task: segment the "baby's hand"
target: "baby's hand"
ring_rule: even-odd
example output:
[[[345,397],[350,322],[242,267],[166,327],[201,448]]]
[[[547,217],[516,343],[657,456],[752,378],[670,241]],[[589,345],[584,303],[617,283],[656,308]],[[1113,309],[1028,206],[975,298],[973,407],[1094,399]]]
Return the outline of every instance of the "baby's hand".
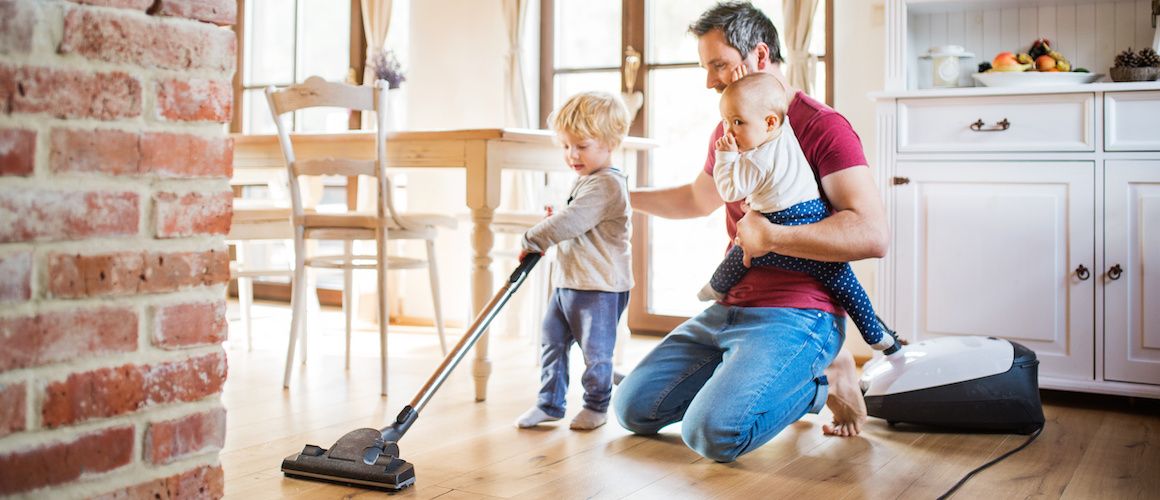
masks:
[[[731,83],[736,81],[747,75],[749,72],[744,62],[743,62],[733,69],[731,76]]]
[[[731,133],[727,133],[718,139],[715,146],[717,151],[724,151],[737,152],[738,150],[736,143]]]

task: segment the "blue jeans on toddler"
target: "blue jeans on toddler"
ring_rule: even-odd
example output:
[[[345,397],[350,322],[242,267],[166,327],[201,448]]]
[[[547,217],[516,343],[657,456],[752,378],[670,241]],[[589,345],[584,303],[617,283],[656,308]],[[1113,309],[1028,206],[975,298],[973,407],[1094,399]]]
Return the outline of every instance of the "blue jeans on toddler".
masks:
[[[807,273],[819,281],[850,316],[866,343],[877,350],[883,350],[894,344],[893,338],[885,339],[885,330],[877,317],[870,300],[848,263],[842,262],[825,262],[770,253],[750,260],[753,266],[776,267],[792,271]],[[819,198],[794,205],[784,210],[762,214],[773,224],[793,226],[814,223],[820,221],[829,215],[829,210]],[[737,246],[733,246],[710,280],[710,285],[717,293],[724,294],[739,282],[748,270],[743,263],[743,250]]]
[[[729,462],[767,442],[806,413],[817,413],[824,405],[828,391],[828,383],[823,373],[838,353],[844,337],[844,318],[817,310],[784,308],[742,308],[715,303],[700,314],[683,323],[661,341],[620,384],[615,395],[614,411],[621,425],[634,433],[650,435],[675,422],[682,422],[682,436],[685,443],[702,456],[721,462]]]
[[[580,344],[586,366],[581,381],[584,391],[584,407],[597,412],[606,412],[611,399],[612,381],[612,358],[619,320],[628,302],[629,292],[613,292],[591,291],[557,288],[553,294],[543,322],[541,371],[541,385],[537,405],[545,414],[561,419],[565,413],[565,397],[569,382],[569,350],[575,341]]]

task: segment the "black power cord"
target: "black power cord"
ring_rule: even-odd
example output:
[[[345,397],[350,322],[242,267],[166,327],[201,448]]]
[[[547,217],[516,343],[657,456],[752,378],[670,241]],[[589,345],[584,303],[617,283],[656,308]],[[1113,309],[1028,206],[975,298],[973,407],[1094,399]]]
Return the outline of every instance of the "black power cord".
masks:
[[[1026,447],[1034,441],[1041,433],[1044,427],[1041,426],[1033,432],[1024,443],[989,462],[969,472],[944,494],[938,497],[938,500],[944,500],[950,498],[956,490],[957,490],[967,481],[977,473],[1001,461]]]

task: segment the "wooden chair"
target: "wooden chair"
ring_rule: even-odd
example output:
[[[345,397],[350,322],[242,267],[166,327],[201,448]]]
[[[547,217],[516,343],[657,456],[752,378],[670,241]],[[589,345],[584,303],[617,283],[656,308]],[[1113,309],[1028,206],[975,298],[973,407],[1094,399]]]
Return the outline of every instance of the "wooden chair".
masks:
[[[343,306],[346,316],[346,361],[349,368],[351,320],[351,275],[354,269],[375,269],[377,273],[377,302],[380,345],[382,394],[387,395],[387,334],[389,318],[387,270],[427,268],[429,272],[436,326],[443,351],[447,352],[434,246],[438,227],[453,228],[457,225],[453,217],[437,214],[400,213],[393,204],[391,179],[387,174],[386,154],[387,84],[381,80],[373,86],[354,86],[326,81],[318,77],[310,77],[304,83],[281,89],[267,88],[266,93],[288,169],[295,242],[295,272],[292,297],[292,322],[283,384],[288,388],[296,345],[300,332],[302,354],[305,359],[306,331],[306,271],[308,267],[338,269],[344,272]],[[302,109],[315,107],[337,107],[376,113],[375,154],[373,159],[345,158],[319,158],[299,159],[295,157],[291,135],[282,119],[283,115]],[[303,181],[298,178],[309,176],[370,177],[376,187],[376,213],[360,212],[348,209],[337,213],[324,213],[303,204]],[[427,260],[387,255],[387,240],[421,240],[426,242]],[[306,245],[308,240],[335,240],[345,242],[342,254],[318,255]],[[353,241],[375,241],[375,255],[355,255]]]

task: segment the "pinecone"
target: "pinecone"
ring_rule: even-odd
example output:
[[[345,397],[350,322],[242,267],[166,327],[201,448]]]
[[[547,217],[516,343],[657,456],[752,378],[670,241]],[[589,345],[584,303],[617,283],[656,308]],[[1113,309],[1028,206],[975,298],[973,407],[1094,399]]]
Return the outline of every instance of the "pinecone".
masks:
[[[1137,54],[1137,65],[1140,67],[1160,67],[1160,55],[1153,49],[1149,47],[1141,50]]]
[[[1139,66],[1138,62],[1139,58],[1129,47],[1128,49],[1122,52],[1115,57],[1114,64],[1115,67],[1132,68]]]

